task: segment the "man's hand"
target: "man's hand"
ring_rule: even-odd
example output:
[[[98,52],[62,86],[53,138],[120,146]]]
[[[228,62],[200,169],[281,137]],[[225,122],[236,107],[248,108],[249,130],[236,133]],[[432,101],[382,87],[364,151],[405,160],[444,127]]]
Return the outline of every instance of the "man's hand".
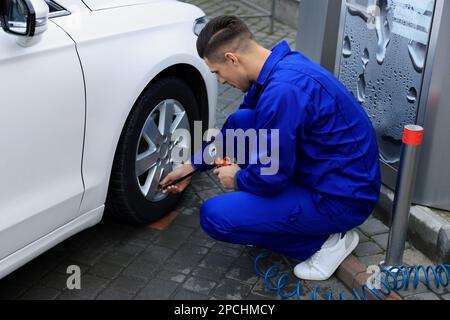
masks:
[[[167,185],[184,176],[194,171],[195,170],[191,164],[183,164],[183,165],[173,171],[166,176],[160,183],[161,187]],[[189,177],[184,180],[173,186],[171,186],[161,192],[165,193],[180,193],[185,189],[187,188],[190,183],[193,177]]]
[[[237,172],[242,169],[238,165],[234,164],[230,164],[232,165],[222,167],[214,170],[213,173],[217,175],[222,186],[227,189],[234,189],[234,178]]]

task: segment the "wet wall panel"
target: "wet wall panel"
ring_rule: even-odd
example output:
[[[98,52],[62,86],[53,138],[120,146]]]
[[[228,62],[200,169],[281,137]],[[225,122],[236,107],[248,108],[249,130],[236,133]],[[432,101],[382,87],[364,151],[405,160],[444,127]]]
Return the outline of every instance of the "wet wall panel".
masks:
[[[354,95],[366,110],[376,130],[382,161],[396,169],[399,161],[403,126],[416,123],[428,47],[430,31],[436,0],[347,0],[346,5],[343,42],[338,77]]]

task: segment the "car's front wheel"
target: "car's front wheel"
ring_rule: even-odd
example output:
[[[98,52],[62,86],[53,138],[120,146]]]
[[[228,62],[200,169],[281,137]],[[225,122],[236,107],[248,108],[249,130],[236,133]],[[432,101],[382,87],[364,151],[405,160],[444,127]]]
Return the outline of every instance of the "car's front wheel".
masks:
[[[117,149],[113,165],[106,205],[107,213],[123,221],[144,224],[155,221],[174,208],[181,195],[163,194],[158,187],[160,182],[167,174],[180,165],[179,157],[174,158],[179,152],[173,152],[175,147],[179,150],[189,151],[193,140],[181,135],[174,136],[181,129],[188,130],[193,138],[194,121],[199,120],[199,106],[191,89],[185,82],[175,77],[169,77],[160,80],[148,87],[141,96],[130,114],[123,130]]]

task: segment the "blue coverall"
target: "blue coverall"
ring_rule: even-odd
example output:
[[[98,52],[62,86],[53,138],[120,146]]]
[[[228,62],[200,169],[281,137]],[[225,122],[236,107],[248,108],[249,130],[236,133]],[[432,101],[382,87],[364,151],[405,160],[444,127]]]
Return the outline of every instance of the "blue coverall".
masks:
[[[262,164],[240,164],[241,170],[236,173],[235,182],[237,191],[217,196],[204,202],[200,210],[201,226],[211,237],[221,241],[239,244],[253,245],[275,251],[303,261],[319,250],[330,234],[348,231],[363,223],[372,212],[378,199],[381,185],[378,147],[373,127],[365,111],[349,91],[330,73],[298,52],[292,51],[284,40],[274,47],[257,80],[248,92],[238,110],[228,118],[221,131],[228,129],[279,129],[279,172],[274,175],[261,175]],[[196,168],[202,170],[210,168],[198,152],[191,160]]]

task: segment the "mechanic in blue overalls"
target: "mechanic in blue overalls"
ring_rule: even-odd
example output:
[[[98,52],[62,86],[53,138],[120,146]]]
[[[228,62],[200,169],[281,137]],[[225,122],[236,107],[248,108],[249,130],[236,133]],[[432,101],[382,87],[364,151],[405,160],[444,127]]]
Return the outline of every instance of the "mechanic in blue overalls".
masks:
[[[365,111],[353,96],[333,75],[298,52],[293,52],[284,40],[270,51],[259,45],[243,21],[233,16],[221,16],[211,20],[200,33],[197,43],[197,50],[212,72],[216,73],[221,83],[241,89],[246,95],[238,110],[227,119],[222,129],[222,134],[227,129],[268,129],[278,129],[279,147],[278,170],[276,174],[266,175],[260,173],[265,164],[257,163],[236,164],[215,169],[215,173],[224,187],[236,191],[217,196],[204,202],[200,211],[201,225],[205,232],[213,238],[225,242],[262,247],[300,260],[293,270],[298,278],[312,280],[327,280],[358,244],[358,235],[353,229],[363,223],[372,212],[378,200],[381,185],[377,142],[373,127]],[[168,175],[160,184],[165,185],[196,169],[206,170],[212,168],[199,151],[190,161]],[[165,191],[177,193],[185,189],[191,180],[185,180]]]

